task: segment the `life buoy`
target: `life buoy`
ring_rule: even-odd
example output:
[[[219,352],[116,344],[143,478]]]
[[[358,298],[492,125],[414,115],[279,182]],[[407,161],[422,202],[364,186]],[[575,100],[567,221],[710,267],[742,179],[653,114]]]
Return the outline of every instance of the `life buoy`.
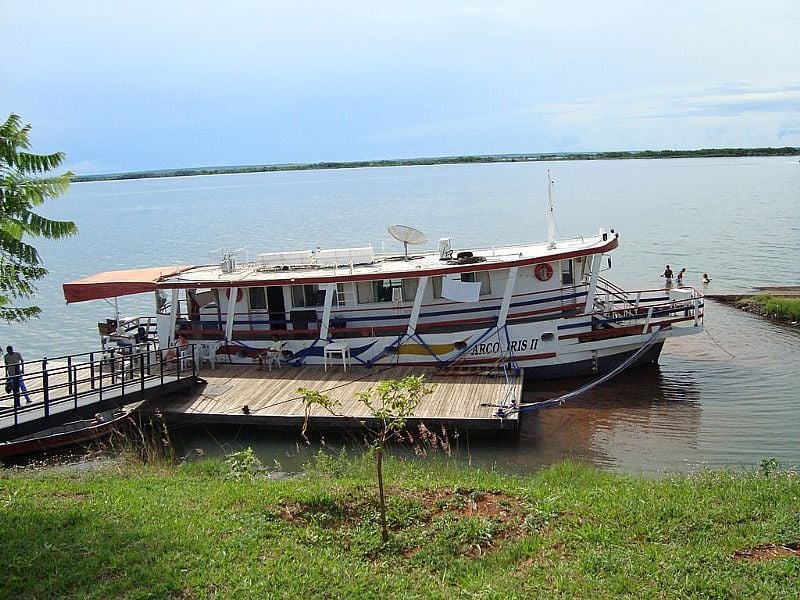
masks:
[[[547,281],[552,278],[553,273],[553,269],[551,265],[546,263],[536,264],[534,271],[536,279],[543,281]]]
[[[243,291],[241,288],[237,288],[236,297],[236,301],[237,303],[241,301],[243,297]],[[226,298],[229,300],[231,295],[231,288],[226,288],[225,293]]]

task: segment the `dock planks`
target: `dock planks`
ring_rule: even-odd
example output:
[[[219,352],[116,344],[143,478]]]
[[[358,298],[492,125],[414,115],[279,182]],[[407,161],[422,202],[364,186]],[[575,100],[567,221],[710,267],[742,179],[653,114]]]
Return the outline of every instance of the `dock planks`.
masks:
[[[462,431],[479,430],[483,431],[517,429],[518,423],[516,416],[501,419],[493,415],[506,397],[519,403],[522,390],[522,375],[511,376],[507,382],[503,376],[475,373],[447,375],[432,368],[394,367],[352,368],[345,372],[340,366],[324,368],[314,366],[274,368],[271,372],[257,369],[253,366],[218,364],[215,370],[205,369],[198,374],[205,382],[191,391],[156,399],[146,403],[140,410],[160,410],[167,422],[218,424],[222,423],[256,425],[269,428],[296,428],[299,432],[305,418],[305,407],[297,390],[302,387],[323,392],[339,403],[335,416],[319,406],[311,407],[309,423],[310,428],[331,429],[362,427],[362,421],[371,421],[368,411],[356,398],[357,393],[366,391],[382,380],[424,375],[427,383],[433,385],[433,393],[425,397],[408,423],[411,428],[423,421],[428,427],[441,426]]]

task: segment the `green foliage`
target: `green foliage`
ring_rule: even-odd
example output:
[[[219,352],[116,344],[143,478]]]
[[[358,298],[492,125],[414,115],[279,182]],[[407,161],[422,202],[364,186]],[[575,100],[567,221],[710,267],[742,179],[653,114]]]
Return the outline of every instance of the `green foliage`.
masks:
[[[19,116],[12,113],[0,127],[0,319],[20,322],[36,316],[41,312],[37,306],[19,307],[12,306],[13,300],[29,300],[35,291],[34,282],[44,277],[48,271],[42,266],[38,251],[25,240],[30,237],[41,237],[49,239],[57,239],[77,234],[77,227],[72,221],[54,221],[35,213],[33,209],[43,204],[46,200],[57,197],[67,190],[72,174],[68,172],[55,176],[48,174],[63,163],[64,154],[59,152],[47,155],[40,155],[27,152],[30,147],[29,137],[30,125],[23,125]]]
[[[432,392],[432,387],[425,385],[424,376],[408,376],[400,380],[387,380],[379,382],[376,387],[357,394],[358,400],[367,407],[371,415],[383,422],[383,429],[378,433],[377,440],[382,444],[390,438],[392,434],[401,430],[405,427],[406,420],[411,416],[424,397]]]
[[[314,406],[318,406],[330,413],[335,414],[334,410],[339,404],[324,393],[306,387],[302,387],[297,389],[304,404],[304,419],[301,434],[303,438],[307,441],[306,433],[311,410]]]
[[[383,457],[386,444],[403,430],[407,419],[411,416],[423,398],[432,392],[432,387],[425,385],[424,376],[409,376],[399,380],[385,380],[378,383],[375,387],[356,395],[357,399],[367,408],[373,418],[377,419],[383,424],[379,429],[370,431],[372,437],[371,444],[376,463],[376,469],[379,494],[379,509],[382,541],[385,545],[389,539],[385,490],[383,474]],[[305,404],[305,418],[301,434],[305,437],[311,406],[321,406],[331,413],[338,404],[325,394],[308,388],[297,389]]]
[[[776,458],[771,458],[762,460],[760,464],[760,471],[763,476],[768,477],[772,475],[780,470],[780,463]]]
[[[792,298],[775,297],[765,294],[754,297],[754,300],[760,305],[760,309],[763,314],[771,317],[796,321],[800,321],[800,299]]]
[[[321,392],[308,388],[302,387],[297,390],[301,397],[307,410],[314,406],[319,406],[329,411],[333,411],[338,405],[337,401],[331,400],[329,396]]]
[[[226,455],[225,462],[228,468],[227,478],[236,479],[251,478],[264,475],[267,471],[260,459],[256,455],[251,446],[244,450]]]

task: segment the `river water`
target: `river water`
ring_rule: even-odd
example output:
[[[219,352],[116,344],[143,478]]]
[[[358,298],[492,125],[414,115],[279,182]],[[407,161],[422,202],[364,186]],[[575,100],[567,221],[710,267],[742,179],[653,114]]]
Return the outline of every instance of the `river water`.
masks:
[[[213,263],[216,248],[241,249],[240,260],[270,251],[373,245],[377,249],[402,250],[386,233],[386,226],[399,223],[423,229],[434,246],[439,237],[452,237],[453,248],[542,240],[546,235],[546,168],[555,180],[554,200],[559,233],[565,237],[593,233],[601,226],[620,232],[621,247],[613,253],[613,270],[605,276],[624,287],[656,287],[665,264],[687,269],[686,283],[700,288],[702,272],[713,277],[706,293],[744,293],[758,286],[800,284],[800,165],[796,158],[741,158],[511,163],[288,172],[74,184],[66,196],[46,204],[41,212],[50,218],[75,220],[81,230],[78,237],[57,242],[35,240],[50,274],[40,283],[36,300],[44,316],[24,325],[0,325],[0,343],[15,345],[28,360],[97,348],[96,322],[112,314],[103,301],[64,305],[61,283],[106,270],[159,265]],[[751,467],[773,457],[785,465],[800,465],[800,332],[710,301],[706,310],[706,334],[667,341],[658,367],[631,370],[566,406],[543,410],[525,417],[519,444],[499,444],[490,440],[459,440],[459,459],[524,473],[570,456],[607,469],[655,474],[707,467]],[[184,447],[216,452],[254,444],[265,460],[291,463],[305,458],[294,453],[294,437],[265,440],[264,434],[219,432],[177,435]],[[524,401],[545,399],[574,388],[578,381],[536,383]],[[123,314],[151,312],[151,297],[121,299]]]

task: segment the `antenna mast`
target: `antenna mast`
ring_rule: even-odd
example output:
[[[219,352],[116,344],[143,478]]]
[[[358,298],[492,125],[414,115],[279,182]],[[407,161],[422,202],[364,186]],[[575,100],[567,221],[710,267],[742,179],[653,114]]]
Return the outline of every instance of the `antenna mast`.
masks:
[[[552,249],[556,248],[555,231],[556,230],[552,197],[552,191],[554,183],[550,175],[550,170],[546,170],[548,184],[547,188],[548,212],[547,218],[548,232],[548,243],[547,248]]]

